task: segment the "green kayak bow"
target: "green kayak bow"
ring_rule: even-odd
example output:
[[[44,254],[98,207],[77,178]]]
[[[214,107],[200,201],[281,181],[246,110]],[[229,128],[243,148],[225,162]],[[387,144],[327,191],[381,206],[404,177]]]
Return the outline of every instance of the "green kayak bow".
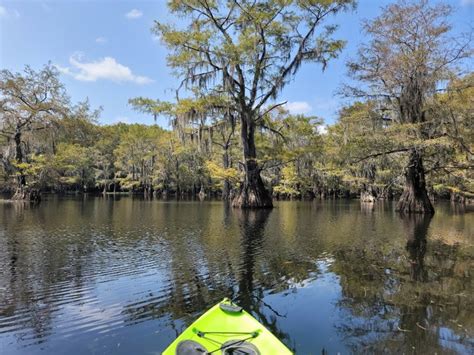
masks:
[[[214,306],[200,317],[175,339],[162,354],[166,355],[231,354],[246,354],[253,355],[276,354],[283,355],[292,353],[285,345],[252,316],[244,310],[227,299],[225,299]]]

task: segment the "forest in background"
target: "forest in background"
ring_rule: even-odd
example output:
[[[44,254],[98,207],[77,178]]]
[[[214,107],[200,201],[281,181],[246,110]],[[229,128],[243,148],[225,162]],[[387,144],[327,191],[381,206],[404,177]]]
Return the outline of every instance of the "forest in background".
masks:
[[[276,1],[242,2],[240,7],[223,8],[199,2],[198,9],[179,1],[170,3],[170,12],[194,18],[187,29],[179,30],[158,22],[155,29],[170,50],[169,66],[178,73],[188,94],[172,103],[138,97],[128,101],[137,111],[168,117],[170,130],[154,125],[127,124],[99,125],[100,110],[92,109],[87,101],[72,104],[56,68],[49,63],[38,71],[26,66],[24,73],[0,72],[0,188],[18,199],[38,199],[41,192],[141,193],[145,196],[214,196],[235,201],[234,205],[246,207],[271,207],[268,196],[276,198],[339,198],[358,197],[367,202],[401,197],[401,210],[420,212],[433,210],[428,199],[447,198],[462,203],[472,201],[474,194],[472,155],[473,150],[474,74],[453,65],[471,58],[470,38],[447,42],[449,8],[443,5],[431,6],[425,1],[411,3],[402,1],[387,7],[379,17],[363,25],[371,40],[360,47],[358,57],[348,63],[349,76],[356,84],[341,89],[341,95],[352,98],[352,103],[342,107],[334,124],[325,127],[323,118],[290,114],[275,98],[304,62],[315,62],[324,66],[342,50],[344,42],[332,38],[335,28],[328,26],[320,37],[313,38],[315,30],[328,15],[335,15],[353,5],[353,1],[307,2],[294,11],[295,5]],[[238,41],[222,27],[233,19],[240,24],[234,31],[240,34]],[[298,30],[299,26],[306,30],[306,35]],[[285,22],[291,12],[291,23]]]
[[[473,197],[472,165],[468,149],[473,140],[471,128],[474,98],[473,75],[452,82],[450,92],[438,95],[431,103],[430,121],[435,130],[431,139],[418,143],[412,124],[401,125],[380,117],[375,102],[357,102],[340,110],[337,122],[324,128],[321,118],[293,115],[282,109],[277,113],[268,116],[256,135],[256,140],[264,181],[275,197],[296,198],[316,198],[360,197],[365,200],[392,198],[403,191],[403,169],[408,158],[405,151],[415,144],[424,146],[429,193],[434,197],[451,198],[458,201]],[[88,102],[70,107],[68,103],[60,109],[65,111],[59,117],[49,116],[26,127],[21,138],[22,163],[15,162],[15,143],[8,137],[1,135],[2,157],[0,181],[3,190],[14,192],[20,174],[24,175],[27,185],[49,192],[132,192],[146,195],[203,195],[228,197],[239,183],[241,151],[237,134],[239,123],[229,124],[218,119],[214,123],[170,121],[174,129],[167,130],[156,125],[127,124],[103,125],[97,124],[99,112],[90,109]],[[25,82],[39,87],[45,82],[38,80],[48,73],[51,79],[57,80],[57,74],[53,67],[46,67],[42,72],[32,72]]]

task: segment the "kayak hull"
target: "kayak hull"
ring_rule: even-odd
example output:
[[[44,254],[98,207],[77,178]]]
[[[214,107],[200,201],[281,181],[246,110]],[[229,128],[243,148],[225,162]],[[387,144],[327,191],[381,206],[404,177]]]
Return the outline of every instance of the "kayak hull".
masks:
[[[255,354],[293,354],[290,350],[277,338],[252,316],[244,310],[225,299],[206,312],[193,323],[173,341],[163,353],[165,355],[173,355],[181,353],[186,353],[181,349],[189,344],[199,344],[200,350],[196,354],[203,351],[214,354],[223,354],[234,346],[244,346],[248,349],[255,349]]]

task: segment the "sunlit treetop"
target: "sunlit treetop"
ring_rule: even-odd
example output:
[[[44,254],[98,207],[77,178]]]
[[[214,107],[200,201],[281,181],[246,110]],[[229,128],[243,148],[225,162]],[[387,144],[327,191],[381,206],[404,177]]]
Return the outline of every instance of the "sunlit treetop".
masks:
[[[432,95],[441,89],[444,84],[453,78],[462,74],[466,69],[466,60],[472,56],[472,31],[455,35],[451,32],[452,28],[449,20],[453,10],[450,6],[440,3],[432,3],[426,0],[409,1],[400,0],[383,8],[381,15],[372,20],[364,22],[363,28],[369,39],[361,45],[356,58],[348,63],[349,73],[354,79],[366,83],[366,87],[359,85],[344,88],[347,94],[358,97],[382,98],[395,101],[398,106],[406,106],[412,104],[422,106],[426,97]],[[402,111],[399,116],[402,121],[410,121]]]
[[[234,103],[241,111],[244,106],[258,114],[261,107],[275,98],[304,62],[320,63],[324,69],[329,60],[337,56],[344,45],[344,41],[335,39],[332,36],[337,27],[333,25],[323,25],[324,20],[330,16],[354,6],[353,0],[330,1],[289,1],[277,0],[255,1],[237,0],[224,2],[203,0],[175,0],[168,3],[172,13],[184,19],[186,24],[180,27],[157,22],[153,30],[170,49],[168,63],[182,80],[182,84],[188,89],[197,87],[208,92],[224,92],[230,95]]]

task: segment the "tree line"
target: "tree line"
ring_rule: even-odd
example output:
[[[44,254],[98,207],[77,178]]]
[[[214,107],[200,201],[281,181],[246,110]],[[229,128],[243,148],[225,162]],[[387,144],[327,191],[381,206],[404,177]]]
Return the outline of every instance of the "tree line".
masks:
[[[357,56],[348,62],[348,84],[340,89],[339,96],[352,99],[339,110],[336,123],[325,128],[322,118],[290,114],[277,96],[304,63],[317,63],[324,67],[343,50],[345,42],[334,38],[336,25],[325,25],[325,21],[354,6],[354,1],[238,1],[222,3],[200,0],[169,2],[170,13],[187,18],[182,28],[156,22],[153,30],[169,49],[168,64],[181,80],[174,103],[141,97],[131,98],[129,102],[136,110],[158,117],[167,116],[171,129],[135,124],[99,125],[100,112],[91,108],[87,101],[72,104],[54,66],[50,64],[37,71],[27,66],[23,73],[0,71],[0,185],[17,199],[39,199],[39,191],[134,192],[147,196],[176,195],[220,196],[238,207],[272,207],[272,198],[359,197],[366,202],[399,197],[397,209],[401,211],[433,213],[432,198],[447,197],[460,202],[472,199],[474,189],[472,177],[474,78],[469,66],[472,53],[470,34],[451,35],[449,19],[452,9],[444,4],[432,5],[425,1],[399,1],[384,8],[379,16],[362,24],[368,40],[361,45]]]

